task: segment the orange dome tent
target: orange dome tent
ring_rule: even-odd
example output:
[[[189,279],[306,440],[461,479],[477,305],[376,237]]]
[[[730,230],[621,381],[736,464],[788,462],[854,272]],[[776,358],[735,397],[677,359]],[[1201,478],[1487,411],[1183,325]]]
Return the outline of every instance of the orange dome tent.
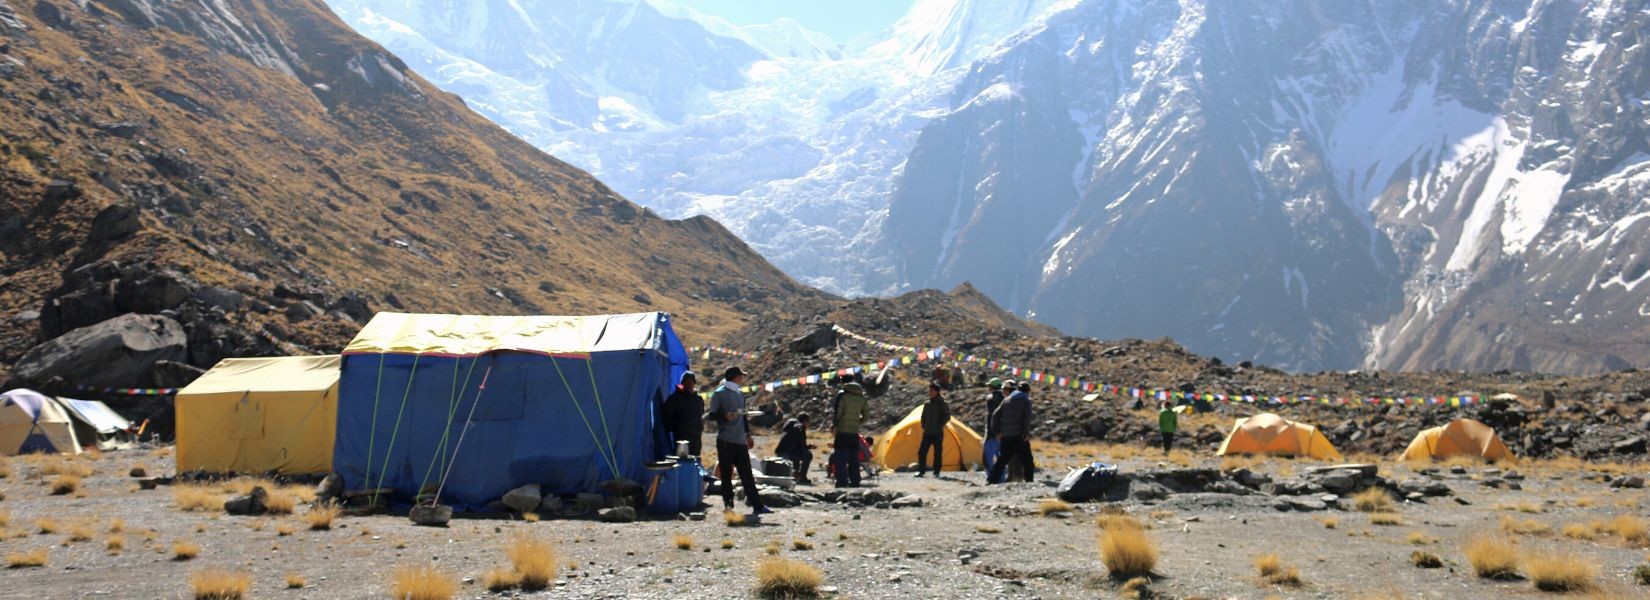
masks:
[[[921,418],[922,407],[918,405],[904,419],[877,438],[873,450],[874,461],[885,468],[892,469],[917,463],[917,453],[922,437]],[[954,416],[947,425],[943,441],[943,468],[947,471],[960,471],[983,462],[983,441],[982,436]]]
[[[1240,454],[1269,454],[1310,457],[1315,459],[1338,461],[1343,460],[1342,456],[1316,427],[1285,419],[1273,413],[1262,413],[1254,416],[1237,420],[1233,429],[1219,448],[1217,455]]]
[[[1445,425],[1422,430],[1414,439],[1399,459],[1406,460],[1438,459],[1459,455],[1474,456],[1494,461],[1513,457],[1511,452],[1491,427],[1477,420],[1461,417]]]

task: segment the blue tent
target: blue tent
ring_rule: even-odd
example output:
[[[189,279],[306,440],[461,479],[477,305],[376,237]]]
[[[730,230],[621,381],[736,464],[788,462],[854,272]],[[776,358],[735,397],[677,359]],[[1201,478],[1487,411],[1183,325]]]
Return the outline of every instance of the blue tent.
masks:
[[[688,357],[665,312],[582,317],[508,317],[378,313],[343,352],[333,467],[349,489],[393,488],[395,501],[408,502],[422,490],[441,489],[441,502],[464,508],[478,508],[521,485],[539,483],[546,494],[592,493],[600,482],[617,478],[644,480],[646,464],[665,454],[664,432],[655,415],[674,384],[688,367]]]

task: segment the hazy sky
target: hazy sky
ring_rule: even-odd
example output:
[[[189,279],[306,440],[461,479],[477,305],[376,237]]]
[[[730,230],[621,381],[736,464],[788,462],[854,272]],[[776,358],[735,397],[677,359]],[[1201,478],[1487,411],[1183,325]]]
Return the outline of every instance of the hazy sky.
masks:
[[[674,0],[678,4],[711,15],[720,16],[737,25],[767,23],[782,17],[790,17],[808,28],[825,33],[837,42],[844,42],[860,34],[876,31],[889,26],[906,13],[914,0]]]

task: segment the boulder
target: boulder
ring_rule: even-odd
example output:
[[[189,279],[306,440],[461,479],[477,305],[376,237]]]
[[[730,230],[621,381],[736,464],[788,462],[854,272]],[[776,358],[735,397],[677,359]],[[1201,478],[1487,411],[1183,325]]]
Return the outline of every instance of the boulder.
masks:
[[[335,473],[329,473],[315,486],[315,493],[317,500],[324,501],[335,499],[342,495],[345,490],[343,482],[340,476]]]
[[[1645,437],[1633,437],[1616,442],[1612,445],[1612,449],[1615,453],[1622,454],[1645,454],[1647,447]]]
[[[267,509],[265,503],[268,496],[267,491],[261,486],[255,486],[248,495],[230,499],[224,503],[224,510],[231,515],[244,516],[264,514]]]
[[[453,510],[450,506],[440,505],[420,505],[412,508],[409,512],[409,518],[415,525],[435,527],[446,527],[451,518]]]
[[[895,500],[890,503],[891,508],[915,508],[924,506],[924,501],[919,496],[907,496]]]
[[[11,387],[40,387],[51,388],[77,384],[96,387],[149,387],[155,385],[154,376],[155,365],[161,361],[183,362],[187,360],[187,339],[181,324],[164,316],[127,314],[97,324],[79,328],[32,348],[21,357],[14,368]]]
[[[1325,489],[1337,494],[1344,494],[1352,491],[1357,484],[1357,480],[1353,476],[1342,473],[1331,473],[1317,479],[1317,483],[1325,488]]]
[[[1610,483],[1611,487],[1616,488],[1644,489],[1645,485],[1645,478],[1638,476],[1630,475],[1617,478]]]
[[[633,507],[625,506],[609,508],[602,509],[598,511],[598,517],[602,522],[613,523],[630,523],[637,520],[637,512]]]
[[[91,244],[108,241],[120,240],[130,236],[142,228],[138,208],[129,204],[112,204],[98,213],[93,219],[87,241]]]
[[[771,508],[790,508],[802,505],[802,497],[795,493],[781,489],[775,488],[763,488],[758,490],[763,504]]]
[[[832,347],[836,344],[837,336],[835,330],[828,324],[818,324],[812,331],[790,341],[787,346],[789,351],[796,354],[812,354],[820,350]]]
[[[512,510],[519,513],[524,513],[536,511],[543,500],[541,488],[538,484],[529,484],[514,489],[504,494],[501,501]]]

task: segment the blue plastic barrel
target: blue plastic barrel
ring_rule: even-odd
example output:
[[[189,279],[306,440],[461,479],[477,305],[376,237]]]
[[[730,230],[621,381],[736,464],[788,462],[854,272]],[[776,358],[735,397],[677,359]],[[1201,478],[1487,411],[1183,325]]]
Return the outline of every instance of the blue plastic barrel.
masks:
[[[678,480],[682,469],[678,468],[656,471],[648,471],[652,480],[643,485],[648,497],[647,511],[656,514],[675,514],[682,511],[680,497],[681,488]]]
[[[697,510],[702,500],[704,473],[697,458],[687,458],[679,461],[676,470],[676,479],[679,489],[677,500],[683,511]]]

